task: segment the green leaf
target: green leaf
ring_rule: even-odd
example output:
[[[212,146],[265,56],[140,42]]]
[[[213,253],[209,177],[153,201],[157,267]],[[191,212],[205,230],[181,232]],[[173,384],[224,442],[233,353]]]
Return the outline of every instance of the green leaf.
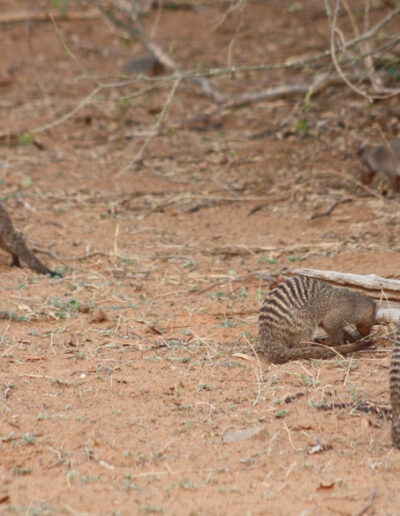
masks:
[[[22,187],[25,189],[26,189],[32,186],[33,182],[31,178],[32,177],[27,176],[23,176],[21,180]]]

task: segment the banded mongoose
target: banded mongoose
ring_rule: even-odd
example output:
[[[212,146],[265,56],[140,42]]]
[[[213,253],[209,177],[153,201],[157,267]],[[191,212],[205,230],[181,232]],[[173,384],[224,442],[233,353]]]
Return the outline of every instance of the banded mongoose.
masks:
[[[262,347],[271,362],[276,363],[284,363],[291,360],[304,359],[325,359],[333,357],[337,354],[334,350],[312,345],[312,339],[315,331],[319,325],[326,331],[331,341],[330,345],[335,346],[338,353],[345,354],[369,347],[372,342],[360,341],[344,344],[345,340],[354,339],[345,329],[346,324],[355,325],[362,337],[369,335],[372,326],[375,322],[376,304],[370,297],[342,288],[333,287],[321,281],[302,276],[291,278],[285,281],[272,290],[266,298],[259,314],[259,331]]]
[[[38,273],[43,274],[48,274],[52,276],[60,276],[60,274],[49,269],[28,249],[22,237],[14,228],[10,216],[0,202],[0,248],[11,254],[12,258],[11,265],[14,266],[21,267],[20,259],[27,264],[29,268]]]
[[[392,411],[392,439],[395,446],[400,449],[400,321],[399,321],[395,335],[394,346],[393,344],[392,352],[390,370],[390,392]]]
[[[400,139],[396,139],[386,144],[379,145],[371,149],[367,147],[362,156],[362,182],[369,185],[372,181],[376,173],[379,173],[386,176],[391,182],[392,187],[395,192],[399,192],[400,188]]]

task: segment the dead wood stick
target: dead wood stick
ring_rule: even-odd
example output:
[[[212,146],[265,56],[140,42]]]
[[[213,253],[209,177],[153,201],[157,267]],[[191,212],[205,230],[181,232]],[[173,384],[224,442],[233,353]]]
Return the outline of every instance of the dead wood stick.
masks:
[[[333,202],[328,208],[321,212],[317,213],[315,213],[309,217],[309,220],[311,220],[322,217],[329,216],[337,206],[346,203],[353,201],[353,199],[351,198],[343,198],[345,199],[340,199]]]
[[[260,92],[246,93],[239,95],[235,97],[227,103],[223,105],[223,108],[229,109],[235,107],[242,107],[251,103],[258,102],[267,99],[273,99],[297,95],[304,95],[309,94],[314,95],[319,93],[325,89],[328,85],[339,85],[343,83],[342,79],[338,75],[334,75],[326,73],[321,73],[316,76],[313,81],[307,84],[288,84],[280,86],[267,88],[266,90]],[[349,77],[353,80],[364,80],[369,77],[365,74],[350,74]]]
[[[378,322],[393,323],[397,324],[400,320],[400,308],[396,308],[392,307],[390,308],[380,307],[377,309],[376,316],[376,321]]]
[[[354,514],[356,515],[353,516],[360,516],[364,515],[371,506],[377,492],[378,487],[376,485],[371,492],[367,503],[361,510]]]
[[[61,256],[47,249],[40,247],[36,245],[31,245],[32,249],[37,252],[50,256],[60,261],[78,261],[90,258],[96,256],[101,256],[110,257],[110,253],[99,251],[95,251],[73,257],[67,257]]]
[[[28,20],[43,21],[50,21],[49,14],[51,14],[56,20],[69,20],[92,19],[100,17],[97,9],[90,9],[83,11],[73,11],[69,10],[64,14],[57,10],[39,12],[30,10],[14,11],[2,13],[0,15],[0,23],[12,23],[23,22]]]

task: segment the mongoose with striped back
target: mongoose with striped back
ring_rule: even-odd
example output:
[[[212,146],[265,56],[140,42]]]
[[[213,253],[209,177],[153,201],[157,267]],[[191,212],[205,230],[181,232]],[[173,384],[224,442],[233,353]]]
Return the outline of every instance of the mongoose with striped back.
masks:
[[[26,263],[31,270],[40,274],[48,274],[52,276],[60,276],[60,274],[51,270],[40,261],[26,245],[23,238],[15,229],[9,215],[0,202],[0,248],[11,254],[12,258],[11,265],[14,266],[21,267],[21,260]]]
[[[395,335],[394,346],[393,344],[390,368],[390,392],[392,411],[392,439],[395,446],[400,449],[400,321],[399,321]]]
[[[291,360],[304,359],[325,359],[333,357],[338,353],[345,354],[357,351],[370,346],[371,342],[364,340],[354,342],[354,338],[344,329],[348,325],[355,325],[362,338],[368,336],[375,321],[376,311],[376,302],[369,297],[344,288],[333,287],[321,281],[303,276],[291,278],[285,281],[272,290],[266,298],[259,314],[259,332],[262,347],[268,358],[272,363],[284,363]],[[337,351],[324,347],[312,345],[312,339],[318,325],[324,329],[330,339],[330,345],[335,347]],[[350,339],[351,343],[344,343]]]
[[[362,165],[362,182],[365,184],[370,184],[377,172],[386,177],[390,180],[393,189],[396,193],[400,191],[400,139],[396,139],[386,144],[382,144],[372,148],[366,148],[363,153],[361,161]]]

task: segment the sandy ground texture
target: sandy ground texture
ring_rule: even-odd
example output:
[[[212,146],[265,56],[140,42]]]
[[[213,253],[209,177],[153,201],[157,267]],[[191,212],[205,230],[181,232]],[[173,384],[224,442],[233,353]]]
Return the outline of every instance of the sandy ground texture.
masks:
[[[399,198],[377,179],[366,189],[359,185],[358,144],[391,139],[400,131],[398,96],[371,104],[342,85],[327,86],[304,111],[304,95],[263,101],[235,108],[219,109],[189,81],[181,82],[159,127],[157,123],[173,84],[137,82],[117,89],[98,87],[119,80],[124,61],[144,51],[138,42],[130,43],[104,18],[72,3],[66,12],[75,16],[0,22],[0,151],[1,197],[14,222],[47,265],[63,274],[62,279],[42,277],[25,268],[10,268],[7,253],[0,253],[0,308],[18,315],[20,319],[0,320],[0,515],[128,515],[137,514],[204,515],[400,515],[400,453],[391,446],[388,379],[393,327],[380,325],[374,348],[346,358],[272,365],[258,352],[257,312],[271,285],[256,273],[306,267],[399,278]],[[272,63],[313,55],[329,47],[328,22],[320,2],[271,2],[252,2],[227,14],[229,3],[210,2],[201,8],[150,10],[145,20],[150,35],[186,69],[235,64]],[[231,95],[308,79],[307,70],[280,70],[215,78],[213,85]],[[30,1],[2,0],[1,13],[21,12],[33,6]],[[384,2],[371,2],[371,25],[390,11]],[[400,33],[398,17],[385,30]],[[93,95],[81,109],[76,109],[88,95]],[[322,213],[340,201],[328,215]]]

